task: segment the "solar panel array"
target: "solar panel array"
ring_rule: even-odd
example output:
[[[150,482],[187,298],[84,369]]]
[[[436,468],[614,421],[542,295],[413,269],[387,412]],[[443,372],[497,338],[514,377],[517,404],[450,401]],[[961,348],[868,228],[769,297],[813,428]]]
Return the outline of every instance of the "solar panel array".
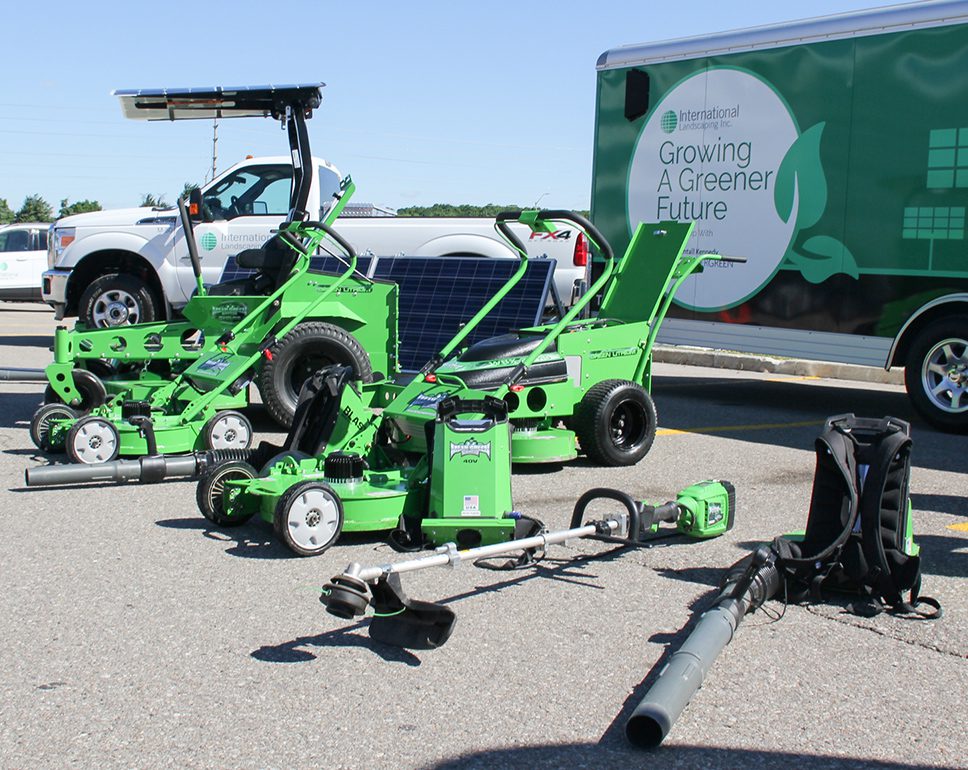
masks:
[[[432,257],[399,256],[395,257],[359,257],[357,270],[370,278],[394,281],[398,286],[399,322],[398,326],[400,367],[405,370],[417,370],[442,348],[512,275],[519,265],[518,260],[474,257]],[[527,272],[511,291],[466,339],[467,344],[540,323],[554,272],[555,259],[529,260]],[[346,267],[333,256],[316,256],[311,261],[311,270],[325,272],[342,272]],[[229,256],[219,282],[249,276],[253,271],[239,268],[234,257]]]

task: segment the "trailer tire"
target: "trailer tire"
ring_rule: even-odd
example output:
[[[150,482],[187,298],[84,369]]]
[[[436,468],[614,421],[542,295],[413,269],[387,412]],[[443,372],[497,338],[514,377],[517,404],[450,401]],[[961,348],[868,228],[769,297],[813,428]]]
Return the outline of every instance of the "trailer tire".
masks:
[[[229,461],[217,465],[199,481],[196,491],[196,500],[199,510],[206,519],[219,526],[230,527],[241,525],[248,521],[256,511],[243,509],[233,512],[226,512],[225,482],[229,480],[248,479],[256,478],[258,474],[255,468],[245,461]],[[232,503],[230,499],[228,508],[232,509]]]
[[[605,466],[632,466],[645,456],[651,447],[655,437],[657,424],[657,414],[653,400],[646,390],[634,382],[622,380],[605,380],[593,386],[585,393],[577,408],[573,422],[575,433],[582,448],[588,458]]]
[[[269,349],[271,357],[263,365],[258,377],[258,385],[264,405],[271,416],[285,429],[291,426],[301,386],[318,369],[335,364],[352,366],[355,378],[367,381],[373,376],[369,356],[353,335],[334,325],[321,322],[306,322],[298,325]]]
[[[905,363],[905,387],[915,409],[928,423],[941,430],[951,432],[963,432],[968,430],[968,315],[953,315],[937,319],[926,325],[912,340]]]
[[[69,406],[59,403],[50,403],[42,406],[34,412],[29,428],[29,434],[32,441],[37,448],[44,452],[50,452],[63,450],[63,443],[53,443],[50,439],[50,422],[54,419],[75,419],[79,416],[77,412]]]
[[[160,319],[163,314],[160,304],[147,284],[133,275],[118,273],[109,273],[94,280],[82,293],[78,305],[78,322],[92,328],[104,328],[151,322]]]
[[[278,500],[273,520],[275,532],[293,552],[300,556],[314,556],[323,553],[339,538],[344,520],[343,506],[339,498],[329,485],[319,482],[305,481],[290,487]]]

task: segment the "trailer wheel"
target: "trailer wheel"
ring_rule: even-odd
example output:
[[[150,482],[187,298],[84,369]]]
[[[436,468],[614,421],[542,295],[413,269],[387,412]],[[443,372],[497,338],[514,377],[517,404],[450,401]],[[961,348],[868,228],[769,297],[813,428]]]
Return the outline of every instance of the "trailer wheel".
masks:
[[[291,487],[280,498],[275,509],[274,527],[277,534],[293,552],[300,556],[311,556],[323,553],[337,540],[342,530],[344,515],[342,504],[332,488],[325,484],[316,482],[302,482]]]
[[[306,322],[298,325],[270,349],[271,357],[263,364],[258,379],[258,386],[267,411],[284,429],[291,426],[299,392],[304,382],[321,368],[332,365],[345,365],[353,367],[354,377],[366,381],[372,377],[372,371],[369,356],[353,335],[338,327],[324,322]]]
[[[78,413],[69,406],[59,403],[51,403],[42,406],[36,410],[31,420],[29,431],[31,440],[38,449],[44,452],[50,452],[62,450],[64,445],[62,433],[60,441],[55,442],[51,440],[50,431],[52,421],[62,419],[77,419]]]
[[[85,413],[105,403],[107,396],[106,388],[100,378],[92,372],[85,369],[74,369],[71,373],[73,385],[80,397],[79,403],[72,406],[81,413]],[[44,392],[44,403],[48,404],[57,403],[64,403],[54,389],[49,383]]]
[[[656,408],[650,395],[640,386],[633,382],[621,380],[606,380],[595,385],[587,391],[576,409],[573,425],[581,447],[590,459],[607,466],[628,466],[637,463],[650,449],[655,437],[657,422]]]
[[[905,364],[905,386],[913,405],[921,416],[932,425],[944,431],[968,431],[968,316],[945,316],[930,323],[916,335],[911,344]]]
[[[68,456],[72,462],[84,464],[97,464],[111,461],[117,458],[120,446],[120,440],[118,430],[111,422],[101,417],[87,416],[77,421],[67,433],[66,448]]]
[[[246,507],[241,504],[242,490],[236,487],[231,487],[226,490],[225,482],[231,480],[253,479],[258,475],[256,469],[245,461],[228,461],[218,465],[201,479],[196,489],[196,501],[203,516],[214,524],[225,527],[238,526],[248,521],[256,512],[255,507]]]
[[[143,281],[132,275],[116,273],[109,273],[94,280],[81,295],[78,307],[78,321],[90,327],[95,328],[115,327],[155,321],[162,316],[161,308],[152,291]]]
[[[242,414],[236,411],[228,410],[216,413],[205,425],[203,435],[206,448],[213,450],[230,449],[247,449],[251,445],[253,433],[251,422]]]

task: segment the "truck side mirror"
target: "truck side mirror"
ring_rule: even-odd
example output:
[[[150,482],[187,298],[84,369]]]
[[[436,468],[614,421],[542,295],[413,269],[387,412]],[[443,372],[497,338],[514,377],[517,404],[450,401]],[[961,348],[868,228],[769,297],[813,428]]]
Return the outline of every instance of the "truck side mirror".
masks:
[[[188,205],[189,216],[193,222],[212,222],[213,218],[207,206],[204,205],[201,188],[194,188],[189,192]]]

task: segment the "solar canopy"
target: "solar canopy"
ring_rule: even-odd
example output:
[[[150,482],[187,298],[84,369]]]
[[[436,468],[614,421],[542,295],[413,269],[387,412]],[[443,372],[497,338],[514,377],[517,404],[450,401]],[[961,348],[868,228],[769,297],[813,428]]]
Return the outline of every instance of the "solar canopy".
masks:
[[[512,275],[520,263],[513,259],[470,257],[433,257],[398,256],[394,257],[359,257],[356,270],[371,278],[392,281],[398,284],[399,326],[399,357],[401,369],[416,371],[442,348]],[[556,262],[552,259],[531,259],[523,278],[464,341],[469,344],[516,329],[533,326],[541,322]],[[311,259],[311,269],[326,272],[341,272],[346,268],[333,256],[316,256]],[[239,268],[233,256],[229,256],[219,281],[225,281],[250,275],[253,271]]]
[[[298,85],[219,87],[143,89],[121,89],[111,92],[120,99],[124,116],[131,119],[144,120],[172,120],[214,118],[278,116],[286,106],[298,106],[307,112],[319,106],[324,83]]]

